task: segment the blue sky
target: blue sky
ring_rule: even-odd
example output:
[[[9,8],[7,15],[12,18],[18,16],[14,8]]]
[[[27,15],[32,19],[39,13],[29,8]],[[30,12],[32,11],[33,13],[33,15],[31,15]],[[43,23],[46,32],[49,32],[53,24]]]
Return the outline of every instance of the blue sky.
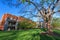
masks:
[[[18,7],[17,8],[13,6],[9,6],[9,5],[4,4],[2,1],[4,1],[4,0],[0,0],[0,20],[1,20],[3,14],[8,13],[13,15],[16,15],[16,16],[21,16],[21,14],[20,13],[26,9],[27,10],[28,8],[25,7],[25,4],[21,4],[18,9]],[[34,7],[32,5],[30,6],[32,8]],[[15,2],[14,0],[13,2]],[[25,7],[25,9],[24,8]],[[19,12],[21,12],[19,13]],[[32,6],[32,7],[31,6]],[[34,19],[33,20],[34,20]]]
[[[3,14],[8,13],[18,16],[20,16],[19,12],[18,14],[19,10],[21,12],[20,10],[23,10],[21,9],[25,10],[23,9],[24,5],[22,4],[21,3],[20,8],[13,7],[9,7],[9,6],[2,3],[2,0],[0,0],[0,21],[1,19]],[[59,14],[55,14],[54,17],[58,17],[60,16],[60,15],[58,16],[57,15]],[[34,8],[32,7],[34,6],[30,7],[30,8]],[[36,19],[32,19],[35,20],[36,22]],[[13,2],[14,2],[14,1],[13,0]],[[38,2],[38,1],[37,0],[37,2]]]
[[[9,7],[9,6],[2,3],[1,0],[0,1],[0,20],[2,16],[2,15],[6,13],[8,13],[18,16],[20,14],[17,14],[17,13],[19,9],[14,7]]]

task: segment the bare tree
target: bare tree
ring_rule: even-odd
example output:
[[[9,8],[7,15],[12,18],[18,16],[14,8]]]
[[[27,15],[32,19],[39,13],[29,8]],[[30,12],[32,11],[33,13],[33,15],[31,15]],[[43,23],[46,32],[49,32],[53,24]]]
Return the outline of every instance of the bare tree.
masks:
[[[59,0],[56,0],[54,2],[50,3],[50,5],[48,6],[47,10],[46,8],[44,8],[44,6],[41,5],[42,8],[41,8],[41,10],[39,10],[38,6],[33,2],[32,1],[28,1],[28,0],[25,1],[28,2],[32,4],[36,7],[36,9],[40,12],[41,15],[42,15],[42,17],[44,19],[45,27],[47,27],[48,31],[49,34],[51,32],[51,24],[50,23],[51,23],[52,16],[53,14],[56,13],[56,12],[54,12],[54,9],[57,5],[58,4]],[[58,10],[57,12],[60,12],[60,10]],[[53,7],[51,8],[51,6]],[[52,5],[53,5],[53,6]]]

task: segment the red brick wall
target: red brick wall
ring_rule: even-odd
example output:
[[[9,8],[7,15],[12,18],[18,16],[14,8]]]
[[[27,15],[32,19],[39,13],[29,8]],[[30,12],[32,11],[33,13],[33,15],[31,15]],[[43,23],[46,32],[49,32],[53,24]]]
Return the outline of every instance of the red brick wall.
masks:
[[[0,30],[4,30],[4,25],[7,17],[14,18],[12,19],[17,19],[19,17],[9,14],[4,14],[2,17],[0,24]]]
[[[4,14],[2,17],[2,19],[0,23],[0,30],[4,30],[4,26],[6,18],[8,17],[19,20],[19,21],[23,21],[27,19],[23,17],[19,17],[9,14]],[[33,22],[31,20],[28,22]]]

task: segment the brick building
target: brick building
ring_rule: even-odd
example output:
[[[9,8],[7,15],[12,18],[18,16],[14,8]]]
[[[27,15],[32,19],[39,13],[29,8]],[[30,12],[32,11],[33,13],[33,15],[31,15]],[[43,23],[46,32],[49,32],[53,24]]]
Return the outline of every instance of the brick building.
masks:
[[[7,28],[11,26],[11,27],[15,27],[16,30],[17,23],[20,21],[23,21],[27,19],[23,17],[18,16],[20,17],[18,17],[14,15],[8,14],[9,13],[3,15],[1,20],[0,21],[0,30],[7,30]],[[32,22],[30,19],[29,22]],[[14,25],[11,24],[12,22],[13,24]]]

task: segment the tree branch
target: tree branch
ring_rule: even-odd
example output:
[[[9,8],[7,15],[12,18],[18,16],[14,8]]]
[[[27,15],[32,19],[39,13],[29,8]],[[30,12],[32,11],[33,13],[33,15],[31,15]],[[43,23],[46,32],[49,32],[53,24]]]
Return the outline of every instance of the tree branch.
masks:
[[[40,17],[42,16],[38,16],[31,13],[33,12],[29,11],[23,11],[26,13],[27,12],[31,12],[29,13],[35,17]]]
[[[53,5],[52,11],[53,11],[59,1],[60,0],[57,0],[55,4],[53,2],[54,7]]]
[[[60,10],[59,10],[55,12],[52,13],[55,13],[60,12]]]
[[[27,0],[25,1],[28,2],[34,5],[37,10],[40,11],[38,8],[38,7],[34,2]]]

